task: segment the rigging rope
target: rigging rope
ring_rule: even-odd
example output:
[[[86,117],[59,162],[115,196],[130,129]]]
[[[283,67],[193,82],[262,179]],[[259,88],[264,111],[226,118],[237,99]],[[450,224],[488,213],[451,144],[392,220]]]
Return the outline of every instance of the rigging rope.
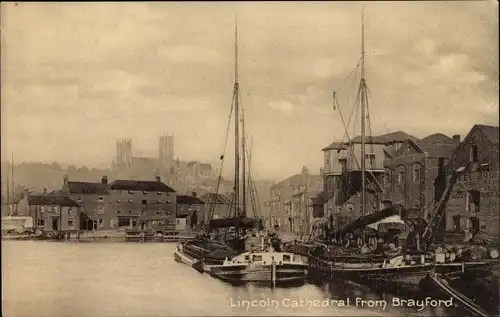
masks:
[[[229,135],[230,128],[232,119],[232,115],[234,107],[236,95],[237,93],[236,88],[236,84],[233,90],[232,100],[230,107],[230,112],[228,116],[229,119],[227,128],[225,134],[225,139],[224,144],[223,151],[220,157],[221,162],[218,176],[215,182],[215,196],[211,192],[209,195],[209,202],[208,200],[209,208],[209,220],[212,219],[213,214],[215,210],[215,201],[217,197],[220,185],[221,179],[224,163],[224,155],[226,151]]]

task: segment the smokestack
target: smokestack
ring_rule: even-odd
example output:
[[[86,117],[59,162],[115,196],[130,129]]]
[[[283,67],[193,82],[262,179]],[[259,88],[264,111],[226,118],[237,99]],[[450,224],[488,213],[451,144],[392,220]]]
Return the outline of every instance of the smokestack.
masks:
[[[461,142],[461,138],[460,135],[453,135],[452,139],[455,145],[457,145]]]
[[[155,176],[156,182],[161,182],[161,177],[160,176],[156,176],[156,178]]]
[[[107,176],[103,176],[101,180],[102,185],[108,185],[108,180]]]

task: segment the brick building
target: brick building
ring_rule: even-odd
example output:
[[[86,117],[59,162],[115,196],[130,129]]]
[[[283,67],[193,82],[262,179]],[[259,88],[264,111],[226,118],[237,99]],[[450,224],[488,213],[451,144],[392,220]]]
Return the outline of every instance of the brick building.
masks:
[[[500,233],[499,182],[499,126],[475,125],[454,152],[446,167],[446,172],[449,176],[460,167],[466,168],[464,172],[459,178],[454,187],[446,209],[446,232],[460,232],[466,229],[476,232],[481,231],[487,234],[498,238]]]
[[[439,199],[446,183],[444,175],[446,163],[460,142],[460,136],[455,135],[452,139],[442,134],[434,134],[421,140],[416,140],[408,139],[396,149],[390,146],[385,150],[386,157],[384,161],[385,172],[382,183],[383,189],[383,201],[395,204],[399,204],[408,209],[418,210],[419,216],[424,218],[426,213],[433,207],[433,203]]]
[[[361,137],[357,136],[347,143],[335,142],[323,149],[325,160],[324,165],[325,201],[325,215],[329,218],[331,225],[342,226],[346,222],[359,216],[360,204],[359,194],[362,185],[361,170]],[[379,136],[368,136],[365,140],[365,146],[366,180],[365,187],[367,191],[366,200],[367,204],[365,214],[379,209],[383,189],[381,184],[385,170],[384,161],[387,155],[387,149],[398,149],[408,139],[417,139],[412,136],[400,131]]]
[[[116,180],[109,184],[109,188],[110,212],[108,216],[110,219],[110,228],[135,228],[140,223],[141,228],[150,228],[160,226],[166,226],[175,227],[176,205],[176,191],[162,182],[160,177],[156,177],[155,181],[137,180]]]
[[[28,196],[29,210],[30,215],[33,215],[36,222],[38,230],[45,231],[74,230],[79,230],[81,225],[82,217],[81,219],[80,205],[75,201],[68,197],[59,195],[43,194],[45,195],[32,195]]]
[[[318,188],[317,193],[321,191],[322,186],[317,185],[322,183],[322,175],[311,175],[306,167],[302,167],[302,174],[297,174],[275,184],[270,187],[270,200],[268,201],[269,213],[266,220],[266,224],[269,226],[273,226],[278,225],[282,231],[292,232],[294,229],[294,215],[291,211],[290,205],[294,195],[298,193],[300,189],[304,190],[307,183],[307,188],[315,189]],[[310,197],[315,196],[312,193]]]
[[[101,182],[87,182],[69,181],[68,176],[64,176],[62,191],[53,192],[56,194],[64,195],[75,201],[80,205],[81,219],[80,230],[90,230],[107,229],[112,227],[111,221],[112,217],[110,195],[109,197],[108,181],[106,176],[102,177]]]
[[[161,225],[175,226],[176,202],[176,194],[174,190],[165,184],[157,177],[155,181],[133,180],[117,180],[108,184],[108,178],[104,175],[100,182],[81,182],[69,181],[67,176],[65,176],[62,190],[53,193],[63,195],[75,201],[80,205],[81,221],[80,230],[105,230],[123,228],[151,228]]]

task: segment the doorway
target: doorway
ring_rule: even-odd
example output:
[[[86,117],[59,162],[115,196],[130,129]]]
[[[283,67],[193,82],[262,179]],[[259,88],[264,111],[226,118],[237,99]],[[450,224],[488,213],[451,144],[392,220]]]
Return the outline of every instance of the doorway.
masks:
[[[52,230],[57,231],[58,231],[58,218],[52,218]]]

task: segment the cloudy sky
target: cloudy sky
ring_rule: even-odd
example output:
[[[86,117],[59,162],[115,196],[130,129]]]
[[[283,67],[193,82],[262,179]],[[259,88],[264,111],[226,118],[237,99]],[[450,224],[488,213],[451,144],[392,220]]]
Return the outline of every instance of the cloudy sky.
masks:
[[[240,51],[240,81],[247,131],[253,138],[252,160],[256,173],[261,177],[278,179],[299,172],[304,164],[317,173],[323,161],[321,148],[344,136],[338,110],[332,108],[332,91],[341,86],[338,96],[343,114],[347,117],[354,105],[352,95],[360,75],[358,70],[342,85],[359,61],[361,3],[322,2],[202,3],[5,3],[1,3],[2,125],[2,155],[4,159],[13,151],[18,161],[59,161],[71,164],[108,167],[114,154],[116,138],[131,137],[135,155],[156,156],[159,134],[174,133],[176,155],[182,159],[216,162],[222,150],[233,85],[233,63],[234,14],[238,16]],[[373,135],[401,130],[421,138],[435,132],[465,135],[475,123],[498,125],[498,5],[496,1],[472,2],[374,2],[365,4],[366,54],[366,77],[371,92],[370,103],[371,130]]]

